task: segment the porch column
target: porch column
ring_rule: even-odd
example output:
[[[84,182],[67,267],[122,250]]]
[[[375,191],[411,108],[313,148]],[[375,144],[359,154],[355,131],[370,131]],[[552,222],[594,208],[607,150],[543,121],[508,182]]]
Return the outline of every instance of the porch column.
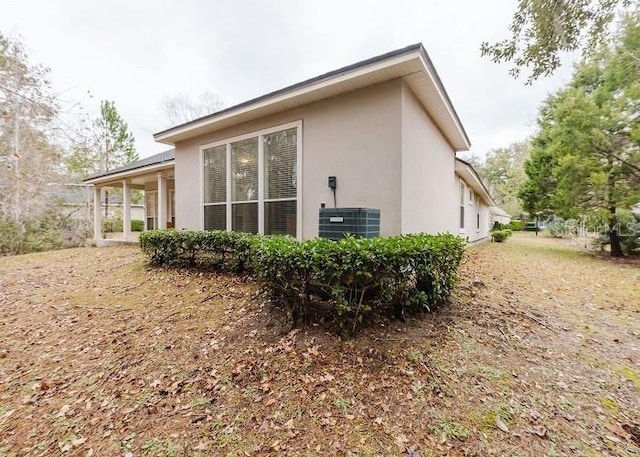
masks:
[[[131,191],[130,184],[128,180],[122,180],[123,192],[123,236],[125,241],[131,237]]]
[[[97,240],[102,238],[102,233],[101,222],[102,218],[101,213],[101,188],[97,186],[94,186],[94,206],[93,210],[94,214],[94,239]]]
[[[167,182],[166,178],[162,173],[158,173],[158,178],[157,185],[158,189],[157,198],[157,204],[158,206],[157,211],[158,229],[167,229]]]

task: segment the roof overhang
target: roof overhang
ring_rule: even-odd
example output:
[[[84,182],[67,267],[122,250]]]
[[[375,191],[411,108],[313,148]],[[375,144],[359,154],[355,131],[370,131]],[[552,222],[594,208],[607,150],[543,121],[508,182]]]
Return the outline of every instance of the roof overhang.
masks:
[[[470,187],[490,206],[496,206],[496,205],[481,179],[473,167],[467,162],[456,157],[455,164],[455,173],[461,177],[466,183]]]
[[[172,160],[161,163],[133,169],[120,172],[83,180],[83,183],[89,185],[107,185],[115,183],[120,183],[125,180],[129,180],[147,175],[156,175],[156,173],[162,173],[174,169],[175,160]]]
[[[490,206],[489,209],[490,214],[493,215],[504,217],[512,217],[508,213],[501,208],[497,206]]]
[[[470,142],[441,81],[427,53],[420,43],[340,69],[271,93],[181,125],[154,134],[154,139],[161,143],[172,144],[239,124],[298,107],[324,99],[372,85],[402,77],[452,146],[457,151],[464,151],[470,149]]]

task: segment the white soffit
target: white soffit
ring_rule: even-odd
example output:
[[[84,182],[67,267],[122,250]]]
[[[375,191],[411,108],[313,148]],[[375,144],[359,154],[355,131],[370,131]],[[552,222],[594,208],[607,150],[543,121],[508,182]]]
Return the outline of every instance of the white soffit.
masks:
[[[403,78],[456,151],[468,150],[470,146],[469,142],[447,97],[438,83],[435,71],[424,59],[420,48],[409,52],[355,68],[320,80],[283,90],[255,101],[233,107],[216,114],[155,134],[154,139],[160,143],[172,144],[239,124],[298,107],[341,94],[394,79]]]

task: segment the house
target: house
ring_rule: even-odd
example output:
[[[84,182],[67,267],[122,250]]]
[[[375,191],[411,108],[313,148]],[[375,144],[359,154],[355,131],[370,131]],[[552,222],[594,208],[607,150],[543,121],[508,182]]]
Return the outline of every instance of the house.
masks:
[[[269,234],[287,234],[304,240],[318,236],[318,213],[321,206],[376,208],[380,210],[380,234],[385,235],[418,232],[456,232],[474,242],[488,237],[489,207],[494,203],[471,164],[456,158],[456,152],[469,150],[470,142],[459,118],[422,44],[416,44],[333,71],[155,134],[156,141],[172,146],[172,150],[87,179],[95,188],[95,199],[101,186],[115,186],[124,188],[126,208],[129,189],[140,188],[147,192],[147,228],[222,229]],[[328,177],[334,177],[335,187],[328,186]],[[99,227],[99,213],[94,222]]]
[[[511,220],[511,216],[505,211],[501,208],[497,206],[492,206],[489,208],[490,218],[490,224],[492,228],[495,223],[505,224],[509,224]]]
[[[93,193],[94,207],[102,208],[103,188],[122,188],[122,213],[124,236],[124,241],[132,241],[136,239],[131,236],[130,223],[132,217],[131,190],[136,189],[144,191],[144,213],[145,229],[168,228],[175,220],[174,179],[174,149],[163,152],[102,173],[98,173],[88,177],[84,180],[84,184],[93,185]],[[102,211],[94,212],[94,239],[98,241],[101,237],[101,227]]]

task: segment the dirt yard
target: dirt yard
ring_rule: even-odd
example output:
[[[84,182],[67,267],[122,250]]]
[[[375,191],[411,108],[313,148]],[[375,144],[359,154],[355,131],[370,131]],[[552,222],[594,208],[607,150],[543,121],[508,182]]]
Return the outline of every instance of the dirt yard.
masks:
[[[452,302],[432,313],[402,322],[380,320],[353,340],[344,342],[319,327],[287,333],[278,312],[265,303],[249,278],[150,268],[136,248],[88,248],[0,258],[0,455],[131,456],[334,456],[640,456],[640,263],[592,256],[561,241],[522,233],[503,244],[489,243],[471,248],[462,268],[462,281]]]

